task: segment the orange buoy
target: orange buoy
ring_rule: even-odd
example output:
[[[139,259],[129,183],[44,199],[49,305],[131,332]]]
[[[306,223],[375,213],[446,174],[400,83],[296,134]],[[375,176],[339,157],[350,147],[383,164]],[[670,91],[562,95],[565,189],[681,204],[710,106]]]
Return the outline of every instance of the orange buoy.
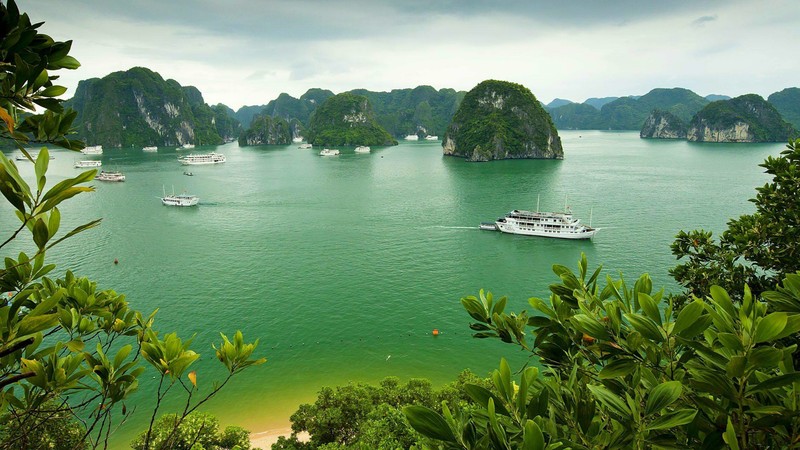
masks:
[[[439,334],[439,330],[437,329],[433,329],[432,334],[434,336],[438,336]]]

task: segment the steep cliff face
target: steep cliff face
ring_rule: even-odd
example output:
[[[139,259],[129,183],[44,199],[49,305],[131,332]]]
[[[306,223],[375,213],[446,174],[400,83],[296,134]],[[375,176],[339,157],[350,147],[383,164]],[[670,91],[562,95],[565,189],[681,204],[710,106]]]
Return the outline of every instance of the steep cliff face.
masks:
[[[689,125],[686,138],[691,141],[714,142],[786,142],[790,137],[797,136],[797,131],[789,123],[785,122],[778,111],[761,97],[754,94],[749,94],[731,99],[713,102],[696,114]]]
[[[443,154],[462,157],[470,161],[485,161],[501,159],[563,159],[563,151],[560,139],[549,115],[537,100],[530,90],[521,85],[504,81],[488,80],[481,83],[466,94],[447,131],[443,143]]]
[[[66,102],[66,106],[74,108],[78,114],[75,123],[79,137],[91,145],[101,144],[106,147],[119,147],[157,145],[162,146],[181,145],[186,143],[201,144],[216,144],[224,141],[216,129],[214,111],[204,103],[201,93],[194,87],[182,87],[176,80],[165,80],[157,73],[145,68],[137,67],[124,72],[115,72],[101,79],[88,79],[80,82],[73,98]]]
[[[671,139],[685,139],[687,135],[687,127],[684,122],[674,115],[666,111],[656,109],[652,111],[645,121],[640,133],[640,138]]]
[[[369,146],[386,145],[396,145],[397,141],[383,128],[376,122],[374,113],[366,97],[349,93],[342,93],[329,98],[316,109],[311,117],[306,137],[307,141],[315,145],[330,146],[346,145],[351,146],[365,145]]]
[[[257,115],[253,119],[249,128],[241,134],[238,140],[240,146],[259,145],[286,145],[292,143],[292,131],[288,122],[284,119],[280,117],[273,117],[269,115]]]

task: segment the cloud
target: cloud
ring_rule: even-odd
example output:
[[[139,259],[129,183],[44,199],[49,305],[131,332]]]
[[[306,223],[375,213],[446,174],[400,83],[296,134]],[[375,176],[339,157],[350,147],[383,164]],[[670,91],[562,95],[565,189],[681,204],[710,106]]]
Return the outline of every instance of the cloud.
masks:
[[[706,23],[716,21],[718,16],[714,15],[706,15],[701,17],[700,17],[693,21],[691,25],[698,26],[704,26]]]

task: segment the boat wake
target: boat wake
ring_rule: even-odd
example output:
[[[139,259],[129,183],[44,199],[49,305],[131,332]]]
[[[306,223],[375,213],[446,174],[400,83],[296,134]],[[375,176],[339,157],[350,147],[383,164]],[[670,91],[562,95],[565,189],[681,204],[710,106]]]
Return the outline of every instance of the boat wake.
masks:
[[[472,226],[431,226],[427,228],[432,228],[451,229],[478,229],[478,227]]]

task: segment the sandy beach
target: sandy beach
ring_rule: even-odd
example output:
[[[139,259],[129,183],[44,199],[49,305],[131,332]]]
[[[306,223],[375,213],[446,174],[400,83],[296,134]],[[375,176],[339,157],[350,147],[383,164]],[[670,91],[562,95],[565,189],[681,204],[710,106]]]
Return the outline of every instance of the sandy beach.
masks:
[[[281,428],[271,429],[250,434],[251,447],[263,450],[269,450],[272,444],[276,443],[280,436],[290,436],[292,431],[290,427]],[[309,436],[304,432],[297,436],[299,440],[304,442],[308,440]]]

